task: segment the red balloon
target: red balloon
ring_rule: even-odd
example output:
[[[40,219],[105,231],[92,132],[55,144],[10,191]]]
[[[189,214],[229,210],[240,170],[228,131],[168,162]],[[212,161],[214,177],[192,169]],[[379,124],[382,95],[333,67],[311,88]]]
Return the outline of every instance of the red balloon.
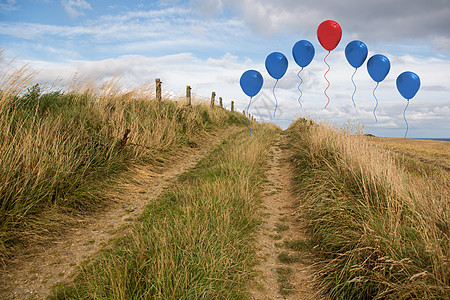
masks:
[[[339,24],[336,22],[332,20],[328,20],[323,22],[319,25],[319,26],[317,30],[317,36],[322,47],[329,51],[330,51],[336,48],[340,41],[342,36],[342,30]]]

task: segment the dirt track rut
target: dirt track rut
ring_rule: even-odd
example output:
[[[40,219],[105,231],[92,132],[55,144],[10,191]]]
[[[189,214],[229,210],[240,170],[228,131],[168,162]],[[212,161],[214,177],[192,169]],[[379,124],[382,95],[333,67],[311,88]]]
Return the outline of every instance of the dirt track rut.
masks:
[[[286,136],[280,135],[271,150],[272,156],[269,161],[269,169],[267,173],[268,182],[265,187],[261,212],[263,224],[256,237],[257,241],[257,252],[258,262],[256,269],[258,273],[252,292],[252,299],[313,299],[317,297],[313,283],[313,275],[314,259],[312,254],[306,249],[297,249],[306,241],[305,228],[305,222],[300,216],[298,201],[295,196],[293,183],[294,173],[292,154],[286,145],[287,143]],[[287,243],[292,247],[287,247]]]
[[[108,191],[114,200],[109,207],[103,209],[95,214],[79,218],[76,225],[70,228],[64,228],[64,235],[53,240],[45,246],[36,246],[14,257],[0,273],[0,299],[25,299],[34,298],[41,299],[49,295],[51,286],[56,283],[68,280],[78,264],[87,258],[93,255],[106,245],[109,239],[119,236],[125,232],[135,218],[140,215],[145,205],[150,201],[158,197],[162,191],[175,181],[179,175],[194,165],[207,154],[209,150],[231,133],[237,130],[237,128],[224,130],[197,141],[196,148],[181,152],[165,167],[159,171],[154,168],[142,166],[132,170],[130,179],[118,183],[118,187],[115,192]]]

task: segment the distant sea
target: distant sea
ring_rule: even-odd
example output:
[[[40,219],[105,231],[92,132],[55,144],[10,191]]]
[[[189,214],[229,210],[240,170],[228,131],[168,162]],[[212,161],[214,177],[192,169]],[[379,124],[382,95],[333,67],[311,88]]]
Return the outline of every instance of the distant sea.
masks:
[[[430,140],[445,141],[450,141],[450,138],[411,138],[413,139],[417,139]]]

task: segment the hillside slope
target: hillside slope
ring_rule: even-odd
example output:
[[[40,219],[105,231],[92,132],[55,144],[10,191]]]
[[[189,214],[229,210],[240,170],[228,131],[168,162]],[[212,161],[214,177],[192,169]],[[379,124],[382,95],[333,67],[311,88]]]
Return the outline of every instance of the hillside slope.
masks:
[[[334,299],[357,299],[400,298],[445,299],[450,293],[450,276],[449,259],[450,255],[449,230],[450,181],[448,172],[441,168],[426,168],[422,172],[415,164],[379,147],[374,147],[369,137],[346,130],[319,125],[309,120],[299,119],[288,130],[292,148],[296,150],[298,192],[304,199],[302,210],[309,223],[309,232],[318,254],[322,257],[323,262],[319,271],[322,291]]]
[[[142,164],[158,167],[164,164],[180,150],[194,146],[197,138],[214,130],[224,129],[231,125],[246,125],[246,118],[241,114],[229,112],[222,109],[210,109],[205,105],[188,106],[172,101],[158,102],[139,90],[125,93],[112,84],[95,86],[88,82],[86,87],[75,91],[42,93],[39,84],[32,87],[25,93],[21,92],[17,83],[17,73],[1,81],[0,92],[0,193],[1,198],[0,213],[0,261],[9,258],[17,246],[22,247],[32,243],[45,243],[46,239],[58,234],[60,224],[74,221],[73,216],[96,210],[109,201],[103,193],[103,189],[109,186],[131,166]]]

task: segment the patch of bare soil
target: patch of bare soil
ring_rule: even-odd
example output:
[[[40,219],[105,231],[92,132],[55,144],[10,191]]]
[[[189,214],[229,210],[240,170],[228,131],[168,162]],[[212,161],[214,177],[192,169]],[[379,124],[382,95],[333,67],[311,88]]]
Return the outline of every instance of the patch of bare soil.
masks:
[[[262,205],[261,214],[263,223],[256,237],[258,263],[255,268],[258,274],[255,280],[251,294],[253,299],[311,299],[318,298],[314,286],[314,257],[310,250],[306,236],[305,221],[300,217],[298,200],[295,195],[293,182],[294,170],[292,154],[286,146],[286,137],[281,135],[271,150],[272,155],[269,161],[269,168],[267,172],[268,181],[265,187]]]
[[[2,268],[0,275],[0,299],[41,299],[49,295],[51,286],[57,283],[69,280],[75,269],[82,261],[91,256],[107,245],[110,239],[123,235],[131,226],[135,218],[141,214],[145,205],[155,199],[185,171],[196,164],[213,147],[229,134],[237,129],[222,131],[204,138],[191,144],[191,149],[180,152],[176,157],[172,157],[162,168],[139,166],[130,171],[131,175],[117,183],[117,188],[105,192],[111,199],[111,203],[100,211],[86,216],[82,216],[69,228],[61,228],[64,234],[43,245],[35,246],[31,249],[24,249],[23,253],[19,253]]]

